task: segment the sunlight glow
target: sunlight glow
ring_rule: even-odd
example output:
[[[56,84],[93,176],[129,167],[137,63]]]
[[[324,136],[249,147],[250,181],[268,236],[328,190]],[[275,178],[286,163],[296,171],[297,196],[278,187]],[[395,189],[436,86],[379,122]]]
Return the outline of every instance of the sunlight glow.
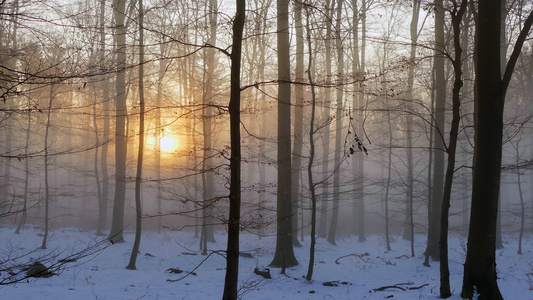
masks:
[[[161,138],[160,143],[160,150],[163,152],[172,152],[177,149],[178,144],[176,140],[168,136],[166,137]]]

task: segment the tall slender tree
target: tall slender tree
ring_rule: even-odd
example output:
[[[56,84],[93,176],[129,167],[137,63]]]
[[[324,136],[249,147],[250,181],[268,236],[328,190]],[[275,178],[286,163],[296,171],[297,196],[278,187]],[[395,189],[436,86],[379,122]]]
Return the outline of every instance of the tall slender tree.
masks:
[[[110,120],[109,116],[110,110],[109,87],[109,81],[106,75],[102,75],[100,81],[102,93],[103,113],[104,124],[103,125],[101,153],[100,154],[100,169],[102,176],[102,187],[101,196],[99,199],[99,213],[97,231],[97,235],[103,235],[103,232],[107,226],[107,210],[109,194],[109,178],[107,158],[108,159]],[[99,28],[100,37],[99,44],[99,58],[101,73],[106,69],[105,51],[106,49],[105,8],[105,1],[100,1]]]
[[[352,106],[354,110],[354,116],[357,116],[356,133],[359,137],[363,136],[364,127],[363,127],[365,115],[365,86],[364,82],[366,63],[366,26],[367,0],[362,0],[361,9],[358,9],[357,0],[352,0],[353,20],[353,40],[354,46],[352,63],[352,67],[355,78],[355,83],[353,101]],[[364,188],[365,182],[365,172],[364,151],[359,151],[352,156],[353,174],[355,174],[354,183],[354,219],[356,219],[354,226],[357,230],[358,242],[362,242],[366,240],[365,225],[365,192]],[[361,46],[359,46],[359,22],[361,25]]]
[[[207,248],[207,242],[215,242],[212,213],[212,205],[215,203],[214,198],[214,191],[213,152],[213,123],[212,125],[213,115],[214,93],[213,93],[216,63],[215,50],[214,48],[209,47],[205,49],[206,53],[206,63],[207,69],[205,72],[206,80],[203,89],[203,98],[202,123],[204,144],[202,168],[203,200],[202,221],[203,219],[201,238],[202,236],[201,245],[204,254],[206,254]],[[209,12],[209,36],[208,45],[215,46],[217,39],[216,34],[218,18],[218,7],[217,0],[209,0],[208,6]]]
[[[303,140],[304,136],[303,131],[303,116],[304,96],[303,85],[299,83],[304,82],[304,52],[303,54],[304,49],[302,17],[302,2],[296,1],[294,5],[296,44],[296,57],[295,80],[298,83],[294,85],[294,97],[295,101],[294,108],[294,143],[292,159],[292,176],[291,180],[292,184],[292,225],[294,233],[292,236],[294,246],[298,247],[302,246],[298,240],[297,230],[298,226],[298,205],[300,197],[300,181],[302,162],[302,156]]]
[[[435,18],[434,65],[435,104],[433,113],[435,120],[433,138],[433,144],[431,148],[433,152],[433,181],[431,185],[431,203],[429,203],[428,224],[428,240],[425,252],[427,256],[437,260],[439,259],[439,252],[438,244],[440,228],[440,217],[441,203],[443,191],[444,173],[444,150],[445,108],[446,92],[445,69],[445,37],[444,33],[445,19],[445,11],[443,5],[443,0],[434,0]]]
[[[318,237],[326,237],[327,221],[328,206],[330,191],[330,170],[329,166],[330,150],[330,129],[331,107],[331,89],[327,87],[331,86],[332,70],[332,54],[331,37],[333,32],[332,27],[333,26],[332,22],[334,10],[331,8],[335,0],[326,0],[325,9],[326,9],[325,18],[326,27],[324,40],[325,50],[325,65],[326,73],[324,95],[322,117],[324,123],[322,132],[324,144],[323,146],[322,173],[324,177],[322,180],[323,184],[322,185],[320,212],[320,219],[318,231]]]
[[[283,275],[287,267],[293,266],[298,264],[293,250],[292,237],[293,231],[291,218],[292,214],[291,171],[291,115],[290,54],[289,31],[289,0],[277,0],[277,37],[278,59],[278,143],[277,155],[278,159],[277,164],[277,229],[276,248],[274,257],[270,265],[276,267],[281,267]]]
[[[228,240],[226,253],[227,257],[226,262],[227,262],[226,273],[223,297],[224,300],[238,300],[238,279],[239,257],[239,234],[241,227],[240,221],[241,217],[241,140],[240,128],[241,124],[240,116],[241,88],[240,80],[243,31],[245,20],[245,13],[246,0],[236,0],[236,13],[233,23],[233,40],[231,54],[231,72],[230,101],[229,105],[230,121],[231,156],[230,159],[230,192],[229,196],[230,204],[230,211],[228,221]]]
[[[333,205],[331,215],[331,220],[327,239],[329,243],[336,245],[336,238],[340,200],[340,180],[341,148],[343,113],[343,98],[344,66],[344,51],[341,36],[341,18],[342,14],[343,0],[339,0],[335,9],[337,13],[337,17],[335,29],[335,36],[337,55],[337,78],[336,83],[337,87],[336,96],[335,131],[334,173],[333,178]]]
[[[126,269],[136,270],[136,261],[139,250],[142,230],[142,208],[141,189],[144,152],[144,142],[145,128],[144,124],[145,120],[145,108],[144,85],[144,14],[143,0],[138,0],[138,10],[139,16],[138,20],[139,30],[139,76],[138,80],[139,100],[139,136],[136,174],[135,179],[135,200],[136,220],[135,237],[129,263]]]
[[[441,211],[441,218],[439,244],[440,270],[440,298],[447,298],[451,296],[451,292],[449,278],[450,275],[448,261],[448,233],[449,223],[448,218],[451,199],[452,186],[455,170],[456,152],[459,128],[460,116],[461,95],[460,95],[463,84],[462,73],[462,63],[461,26],[463,17],[467,7],[467,0],[462,0],[461,3],[453,0],[453,7],[451,13],[453,32],[454,56],[452,63],[454,74],[454,81],[452,95],[452,119],[449,137],[448,147],[446,148],[447,156],[447,162]]]
[[[530,30],[533,20],[533,11],[529,14],[515,43],[513,51],[506,65],[503,75],[500,65],[493,63],[500,60],[501,1],[481,1],[478,5],[478,13],[476,33],[476,70],[477,116],[474,159],[471,214],[461,297],[472,299],[476,290],[480,299],[503,299],[497,283],[496,260],[496,229],[498,209],[498,199],[500,186],[504,100],[509,83],[524,42]]]
[[[50,197],[50,188],[49,181],[50,183],[49,160],[49,143],[51,123],[52,121],[51,115],[54,96],[56,87],[54,83],[50,83],[49,100],[47,110],[47,115],[44,139],[44,165],[45,195],[44,231],[41,249],[46,249],[48,240],[49,231],[49,227]]]
[[[126,26],[125,22],[126,0],[114,0],[113,6],[114,10],[115,24],[116,56],[115,106],[115,166],[116,170],[115,175],[115,192],[112,223],[109,238],[113,243],[124,242],[123,232],[124,228],[124,216],[126,184],[127,137],[126,122],[128,112],[126,101]]]
[[[311,114],[309,124],[309,147],[310,155],[307,167],[308,183],[310,191],[311,203],[311,214],[310,253],[307,273],[305,278],[309,281],[312,280],[312,276],[314,271],[316,238],[316,220],[317,208],[316,185],[313,178],[313,167],[315,155],[315,140],[314,136],[316,131],[315,119],[316,111],[316,93],[314,84],[312,71],[313,65],[313,52],[311,40],[311,34],[309,12],[306,6],[306,30],[308,50],[308,64],[307,68],[308,80],[311,87]]]
[[[414,219],[413,204],[414,200],[413,191],[414,178],[413,145],[413,110],[414,94],[415,62],[416,52],[419,32],[418,29],[418,24],[421,0],[413,0],[412,7],[412,15],[410,25],[410,37],[411,41],[409,61],[408,72],[407,102],[406,129],[407,166],[406,207],[406,217],[404,235],[404,239],[410,240],[411,248],[411,255],[415,257],[414,248]]]

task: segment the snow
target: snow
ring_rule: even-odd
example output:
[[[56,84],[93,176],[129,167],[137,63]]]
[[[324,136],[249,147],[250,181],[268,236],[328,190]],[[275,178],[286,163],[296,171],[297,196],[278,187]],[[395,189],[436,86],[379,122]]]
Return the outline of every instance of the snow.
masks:
[[[126,242],[112,245],[103,237],[97,237],[94,233],[70,228],[58,229],[51,232],[47,250],[38,249],[43,239],[36,228],[28,228],[20,234],[14,234],[15,228],[3,226],[0,230],[0,269],[28,263],[30,259],[37,260],[46,255],[51,255],[50,261],[42,262],[47,266],[60,259],[91,246],[99,251],[75,262],[63,264],[57,275],[49,278],[31,278],[12,284],[0,286],[1,299],[114,299],[220,299],[223,291],[225,268],[224,250],[226,237],[223,232],[216,235],[217,243],[209,243],[209,256],[203,256],[198,250],[199,240],[190,232],[145,232],[142,236],[140,251],[137,261],[137,270],[124,269],[128,263],[134,237],[132,232],[125,234]],[[377,235],[368,237],[366,242],[358,243],[354,237],[348,237],[338,241],[337,246],[333,246],[323,239],[318,239],[313,281],[309,283],[302,277],[306,275],[309,253],[309,237],[303,242],[304,247],[294,249],[300,265],[287,269],[286,275],[280,274],[280,269],[271,268],[272,279],[265,279],[253,273],[255,267],[264,268],[270,263],[275,247],[275,237],[264,237],[243,233],[241,237],[241,251],[251,253],[254,258],[240,257],[240,278],[241,299],[438,299],[439,283],[439,264],[433,261],[430,268],[422,266],[425,236],[416,235],[415,257],[410,257],[410,243],[397,237],[392,241],[392,251],[386,251],[384,236]],[[505,299],[533,299],[533,243],[529,235],[524,241],[524,255],[517,255],[517,235],[507,235],[505,239],[505,248],[497,251],[499,282],[500,288]],[[465,238],[453,233],[450,238],[450,260],[452,299],[459,299],[462,280],[462,266],[465,255]],[[178,275],[165,272],[169,267],[186,271]],[[0,281],[12,276],[2,270]],[[376,291],[378,287],[395,286],[400,287]],[[21,259],[16,256],[31,251],[35,251]],[[324,282],[332,282],[338,286],[324,286]],[[196,273],[187,276],[187,271]],[[16,267],[13,272],[21,272]]]

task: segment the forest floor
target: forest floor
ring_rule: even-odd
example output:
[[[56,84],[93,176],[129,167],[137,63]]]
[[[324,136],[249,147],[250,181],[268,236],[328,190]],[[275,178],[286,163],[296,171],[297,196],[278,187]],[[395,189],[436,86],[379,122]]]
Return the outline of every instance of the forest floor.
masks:
[[[1,227],[0,232],[0,270],[11,266],[12,275],[5,271],[0,272],[0,281],[5,284],[9,279],[19,278],[26,273],[15,266],[39,260],[48,267],[65,258],[70,262],[64,262],[51,271],[57,274],[48,278],[30,278],[8,285],[0,285],[0,299],[101,299],[117,300],[122,299],[221,299],[224,284],[225,268],[224,250],[226,237],[221,233],[216,236],[218,243],[209,243],[210,255],[204,256],[198,251],[199,239],[189,232],[145,232],[142,236],[140,251],[136,265],[138,270],[127,270],[134,237],[132,233],[125,234],[126,243],[112,245],[103,237],[97,237],[94,233],[68,228],[51,231],[47,250],[40,249],[42,238],[39,230],[28,228],[20,234],[15,234],[13,227]],[[393,239],[391,251],[386,251],[384,236],[369,236],[366,242],[359,243],[352,237],[340,239],[336,247],[322,239],[318,239],[313,281],[308,283],[303,277],[307,272],[309,252],[309,240],[307,236],[303,248],[294,248],[300,264],[287,270],[285,275],[280,274],[280,269],[270,268],[272,279],[266,279],[253,273],[255,268],[266,268],[272,259],[275,246],[275,237],[259,237],[246,233],[241,235],[241,251],[252,255],[240,258],[240,294],[242,299],[438,299],[439,289],[439,264],[433,261],[430,268],[423,266],[424,235],[416,235],[415,257],[410,257],[410,243],[398,237]],[[533,299],[533,236],[525,236],[522,255],[517,255],[517,235],[508,235],[503,238],[505,248],[497,251],[498,272],[500,288],[505,299]],[[461,287],[466,240],[459,235],[450,235],[450,260],[452,299],[458,299]],[[77,252],[89,247],[88,256],[71,261],[78,256]],[[173,273],[169,269],[181,270],[185,272],[179,274]]]

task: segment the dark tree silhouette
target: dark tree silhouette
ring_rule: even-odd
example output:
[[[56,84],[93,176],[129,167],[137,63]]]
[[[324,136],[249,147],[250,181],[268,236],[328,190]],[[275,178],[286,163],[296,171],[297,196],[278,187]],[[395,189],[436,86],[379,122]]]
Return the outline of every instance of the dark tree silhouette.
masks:
[[[227,264],[223,297],[224,300],[234,300],[238,299],[238,278],[239,256],[239,242],[241,198],[241,141],[240,126],[241,122],[240,113],[241,92],[240,81],[243,27],[245,20],[245,0],[236,0],[237,11],[233,23],[233,40],[231,56],[231,80],[229,109],[230,117],[230,135],[231,143],[230,170],[231,174],[230,181],[230,192],[229,196],[230,204],[230,209],[228,223],[228,239],[226,255],[226,260]]]
[[[494,63],[500,60],[501,1],[479,1],[476,37],[476,64],[477,120],[475,144],[471,215],[462,290],[461,297],[472,299],[474,295],[474,288],[479,294],[479,299],[502,299],[497,282],[495,249],[496,251],[496,230],[498,210],[498,199],[500,187],[504,100],[507,88],[523,45],[533,22],[533,11],[528,17],[519,35],[502,77],[500,64]]]

